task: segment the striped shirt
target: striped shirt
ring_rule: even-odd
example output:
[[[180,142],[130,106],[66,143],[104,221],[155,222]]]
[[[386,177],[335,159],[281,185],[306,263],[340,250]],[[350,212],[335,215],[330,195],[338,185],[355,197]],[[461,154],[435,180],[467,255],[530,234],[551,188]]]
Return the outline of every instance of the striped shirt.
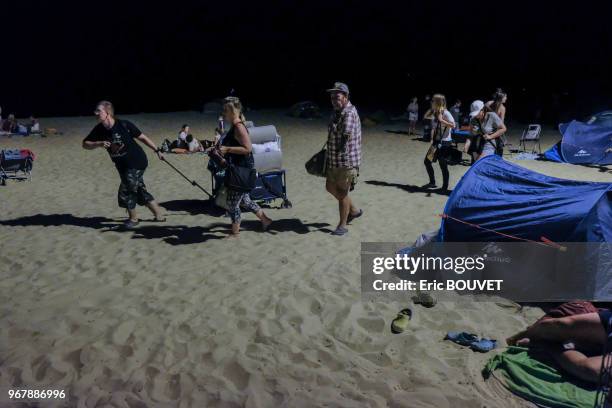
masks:
[[[359,168],[361,163],[361,125],[359,116],[355,107],[350,102],[340,111],[333,111],[328,129],[327,158],[327,163],[328,167],[337,168]]]

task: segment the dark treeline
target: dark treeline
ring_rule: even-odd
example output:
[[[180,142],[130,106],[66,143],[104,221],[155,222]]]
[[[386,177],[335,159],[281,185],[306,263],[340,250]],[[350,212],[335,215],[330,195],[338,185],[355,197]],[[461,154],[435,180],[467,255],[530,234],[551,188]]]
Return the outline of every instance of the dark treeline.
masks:
[[[611,36],[606,20],[610,6],[604,2],[586,7],[555,5],[553,14],[549,4],[525,3],[497,11],[490,2],[474,5],[439,2],[364,3],[326,2],[233,2],[232,7],[214,2],[179,2],[158,7],[149,3],[106,3],[96,6],[81,2],[20,2],[5,7],[6,15],[21,16],[13,21],[7,18],[5,49],[14,50],[14,63],[2,64],[2,90],[0,100],[4,116],[11,111],[22,117],[32,114],[39,116],[89,114],[98,99],[112,99],[121,112],[152,112],[200,109],[204,102],[224,96],[233,88],[251,108],[281,108],[303,99],[327,104],[324,89],[337,79],[350,84],[355,102],[365,107],[402,111],[411,96],[437,92],[447,93],[450,101],[459,97],[466,107],[475,98],[488,98],[498,86],[508,92],[510,120],[532,121],[539,114],[542,121],[555,122],[612,107],[612,84],[607,78],[612,67]],[[25,15],[28,29],[19,26]]]

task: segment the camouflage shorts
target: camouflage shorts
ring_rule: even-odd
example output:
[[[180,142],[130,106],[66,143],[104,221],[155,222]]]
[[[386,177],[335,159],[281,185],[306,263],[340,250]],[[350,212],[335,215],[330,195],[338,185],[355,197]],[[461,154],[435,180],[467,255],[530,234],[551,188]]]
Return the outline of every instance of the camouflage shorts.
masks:
[[[146,189],[143,179],[144,170],[130,169],[119,171],[121,182],[118,192],[118,203],[119,207],[131,210],[135,208],[137,204],[142,206],[149,202],[154,200],[154,198]]]

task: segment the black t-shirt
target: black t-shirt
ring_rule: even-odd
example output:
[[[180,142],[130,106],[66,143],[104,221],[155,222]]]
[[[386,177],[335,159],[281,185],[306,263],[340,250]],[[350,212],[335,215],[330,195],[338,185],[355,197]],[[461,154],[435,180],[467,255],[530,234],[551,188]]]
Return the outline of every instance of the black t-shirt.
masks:
[[[126,120],[115,119],[115,123],[111,129],[104,127],[102,123],[97,124],[84,140],[87,141],[107,141],[112,144],[107,150],[110,156],[118,170],[132,169],[145,170],[148,164],[147,157],[144,151],[135,139],[141,135],[142,133],[134,124]]]

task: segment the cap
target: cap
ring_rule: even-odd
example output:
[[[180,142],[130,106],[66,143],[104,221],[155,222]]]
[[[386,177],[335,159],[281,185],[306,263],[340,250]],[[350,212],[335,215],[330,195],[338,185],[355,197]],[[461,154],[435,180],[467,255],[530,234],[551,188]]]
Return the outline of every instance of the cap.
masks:
[[[470,109],[470,117],[475,117],[484,107],[484,102],[480,100],[476,100],[471,104]]]
[[[346,94],[347,95],[349,94],[349,90],[348,86],[344,83],[340,82],[335,82],[333,88],[327,90],[327,92],[332,93],[337,92],[341,92]]]

